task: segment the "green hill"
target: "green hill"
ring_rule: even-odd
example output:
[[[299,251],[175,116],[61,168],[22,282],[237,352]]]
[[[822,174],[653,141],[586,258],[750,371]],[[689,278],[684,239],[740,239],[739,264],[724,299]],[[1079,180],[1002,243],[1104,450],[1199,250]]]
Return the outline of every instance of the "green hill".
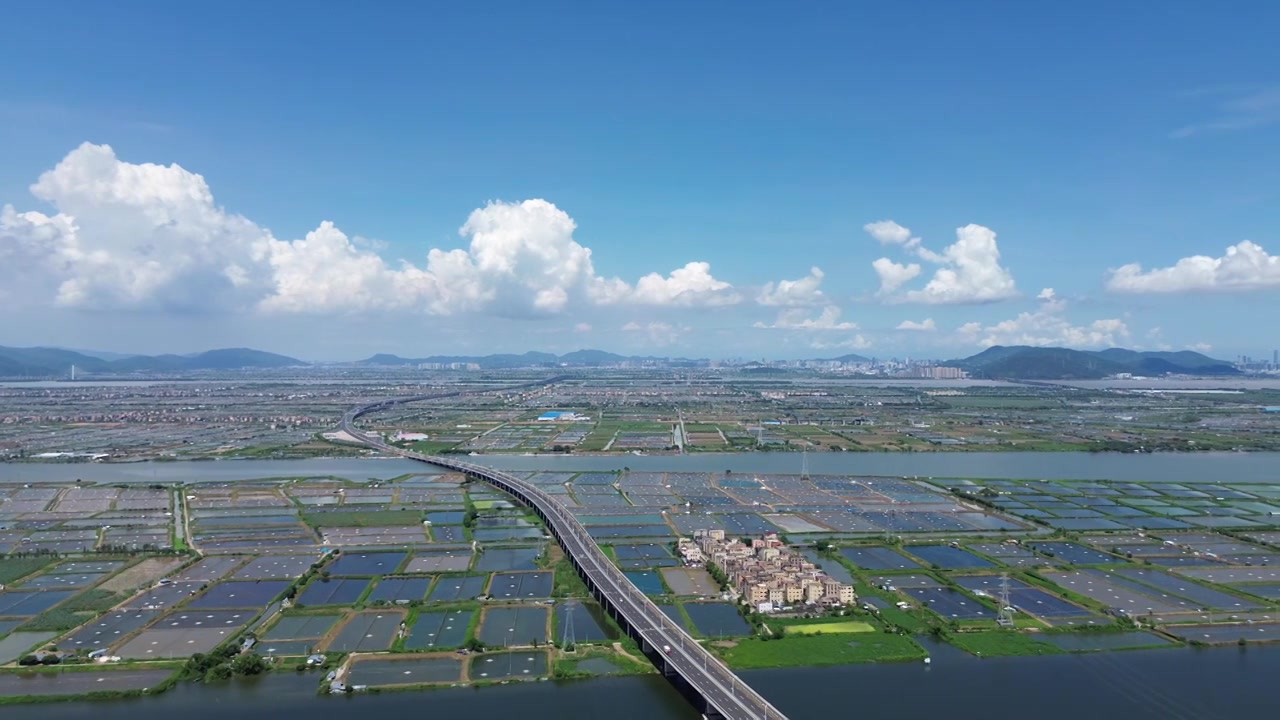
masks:
[[[1145,352],[1116,348],[1100,351],[1084,351],[1056,347],[994,346],[973,356],[948,363],[968,370],[972,377],[1039,380],[1096,379],[1124,373],[1145,376],[1161,376],[1171,374],[1222,376],[1239,374],[1229,363],[1190,351],[1172,352]]]
[[[22,348],[0,347],[0,377],[44,378],[69,376],[72,365],[76,367],[77,372],[104,375],[123,375],[153,373],[166,374],[205,370],[230,370],[248,368],[274,368],[306,365],[307,363],[290,357],[246,348],[219,349],[188,356],[170,355],[146,356],[142,355],[125,357],[117,360],[107,360],[73,351],[50,348]]]

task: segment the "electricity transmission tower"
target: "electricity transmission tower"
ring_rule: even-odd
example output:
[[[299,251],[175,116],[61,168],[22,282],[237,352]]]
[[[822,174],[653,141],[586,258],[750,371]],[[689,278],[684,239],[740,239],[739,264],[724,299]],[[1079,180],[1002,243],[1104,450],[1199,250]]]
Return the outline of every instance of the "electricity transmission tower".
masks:
[[[574,648],[576,641],[574,626],[574,617],[577,606],[576,602],[568,601],[565,606],[564,620],[565,626],[562,635],[561,649],[567,652]]]
[[[1013,615],[1014,610],[1010,603],[1010,594],[1008,573],[1004,573],[1001,578],[1000,609],[997,618],[997,624],[1001,627],[1012,627],[1015,625]]]

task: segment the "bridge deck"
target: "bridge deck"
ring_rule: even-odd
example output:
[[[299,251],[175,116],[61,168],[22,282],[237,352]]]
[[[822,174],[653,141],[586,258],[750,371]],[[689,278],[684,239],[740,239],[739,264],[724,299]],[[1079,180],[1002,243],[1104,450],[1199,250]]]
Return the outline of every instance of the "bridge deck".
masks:
[[[353,427],[354,420],[362,415],[397,404],[425,398],[415,397],[380,402],[352,409],[342,418],[341,429],[371,447],[460,472],[489,483],[515,496],[535,509],[552,530],[567,554],[593,589],[649,648],[660,653],[669,670],[681,676],[707,705],[708,712],[733,720],[786,720],[785,716],[664,613],[614,566],[577,518],[541,488],[501,471],[459,460],[410,452],[387,445],[381,438],[366,435]]]

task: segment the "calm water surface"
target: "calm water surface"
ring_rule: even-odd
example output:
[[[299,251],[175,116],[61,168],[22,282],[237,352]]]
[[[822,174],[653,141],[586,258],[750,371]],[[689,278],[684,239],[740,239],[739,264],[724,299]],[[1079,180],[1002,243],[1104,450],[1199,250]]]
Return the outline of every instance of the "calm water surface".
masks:
[[[0,388],[37,389],[58,389],[72,391],[81,388],[94,387],[148,387],[168,385],[187,385],[200,382],[193,380],[78,380],[73,382],[63,381],[0,381]],[[202,381],[210,385],[215,381]]]
[[[1276,717],[1280,702],[1272,687],[1280,668],[1280,648],[1256,647],[1241,651],[1235,647],[1209,650],[1183,649],[982,660],[957,652],[934,652],[934,664],[865,665],[747,672],[742,675],[793,720],[848,717],[936,720],[943,718],[987,718],[1003,713],[1043,720],[1075,720],[1090,716],[1144,720],[1207,720]],[[161,696],[123,701],[4,707],[4,720],[135,720],[154,717],[181,717],[185,720],[272,720],[308,717],[346,717],[349,712],[381,717],[519,717],[525,720],[665,718],[694,719],[699,714],[664,680],[651,676],[567,682],[530,682],[490,688],[461,688],[334,698],[314,695],[319,676],[285,673],[262,680],[219,686],[185,685]]]
[[[808,455],[810,473],[967,478],[1074,479],[1092,480],[1249,483],[1254,482],[1280,482],[1280,453],[1168,453],[1140,454],[1040,453],[825,453]],[[223,482],[259,478],[333,475],[354,480],[384,479],[404,474],[433,472],[430,466],[405,459],[334,459],[296,460],[237,460],[112,464],[92,463],[58,464],[0,463],[0,482],[70,481],[80,477],[87,482]],[[640,471],[798,473],[802,470],[800,453],[701,454],[684,456],[563,456],[483,455],[470,460],[505,470],[589,471],[630,469]]]
[[[1144,454],[1092,453],[817,453],[807,455],[810,473],[969,478],[1074,479],[1096,480],[1202,482],[1280,482],[1280,453],[1162,453]],[[780,452],[776,453],[706,454],[682,456],[565,457],[543,456],[481,456],[472,460],[503,469],[585,471],[628,467],[633,470],[711,472],[801,473],[802,459],[799,453]]]
[[[242,480],[285,477],[335,476],[358,481],[389,478],[407,474],[444,472],[422,463],[403,459],[363,459],[335,458],[300,460],[228,460],[120,463],[0,463],[0,482],[56,482],[73,481],[78,478],[87,482],[110,483],[231,482]]]

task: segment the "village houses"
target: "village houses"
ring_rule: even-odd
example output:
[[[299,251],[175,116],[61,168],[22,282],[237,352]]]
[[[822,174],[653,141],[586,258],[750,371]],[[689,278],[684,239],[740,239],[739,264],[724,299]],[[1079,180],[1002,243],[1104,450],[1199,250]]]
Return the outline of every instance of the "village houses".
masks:
[[[693,538],[681,538],[676,548],[686,565],[699,566],[710,563],[722,571],[734,591],[755,610],[768,613],[798,604],[828,607],[851,605],[856,601],[854,588],[827,575],[811,561],[787,547],[774,532],[745,542],[735,538],[727,539],[723,529],[696,530]]]

